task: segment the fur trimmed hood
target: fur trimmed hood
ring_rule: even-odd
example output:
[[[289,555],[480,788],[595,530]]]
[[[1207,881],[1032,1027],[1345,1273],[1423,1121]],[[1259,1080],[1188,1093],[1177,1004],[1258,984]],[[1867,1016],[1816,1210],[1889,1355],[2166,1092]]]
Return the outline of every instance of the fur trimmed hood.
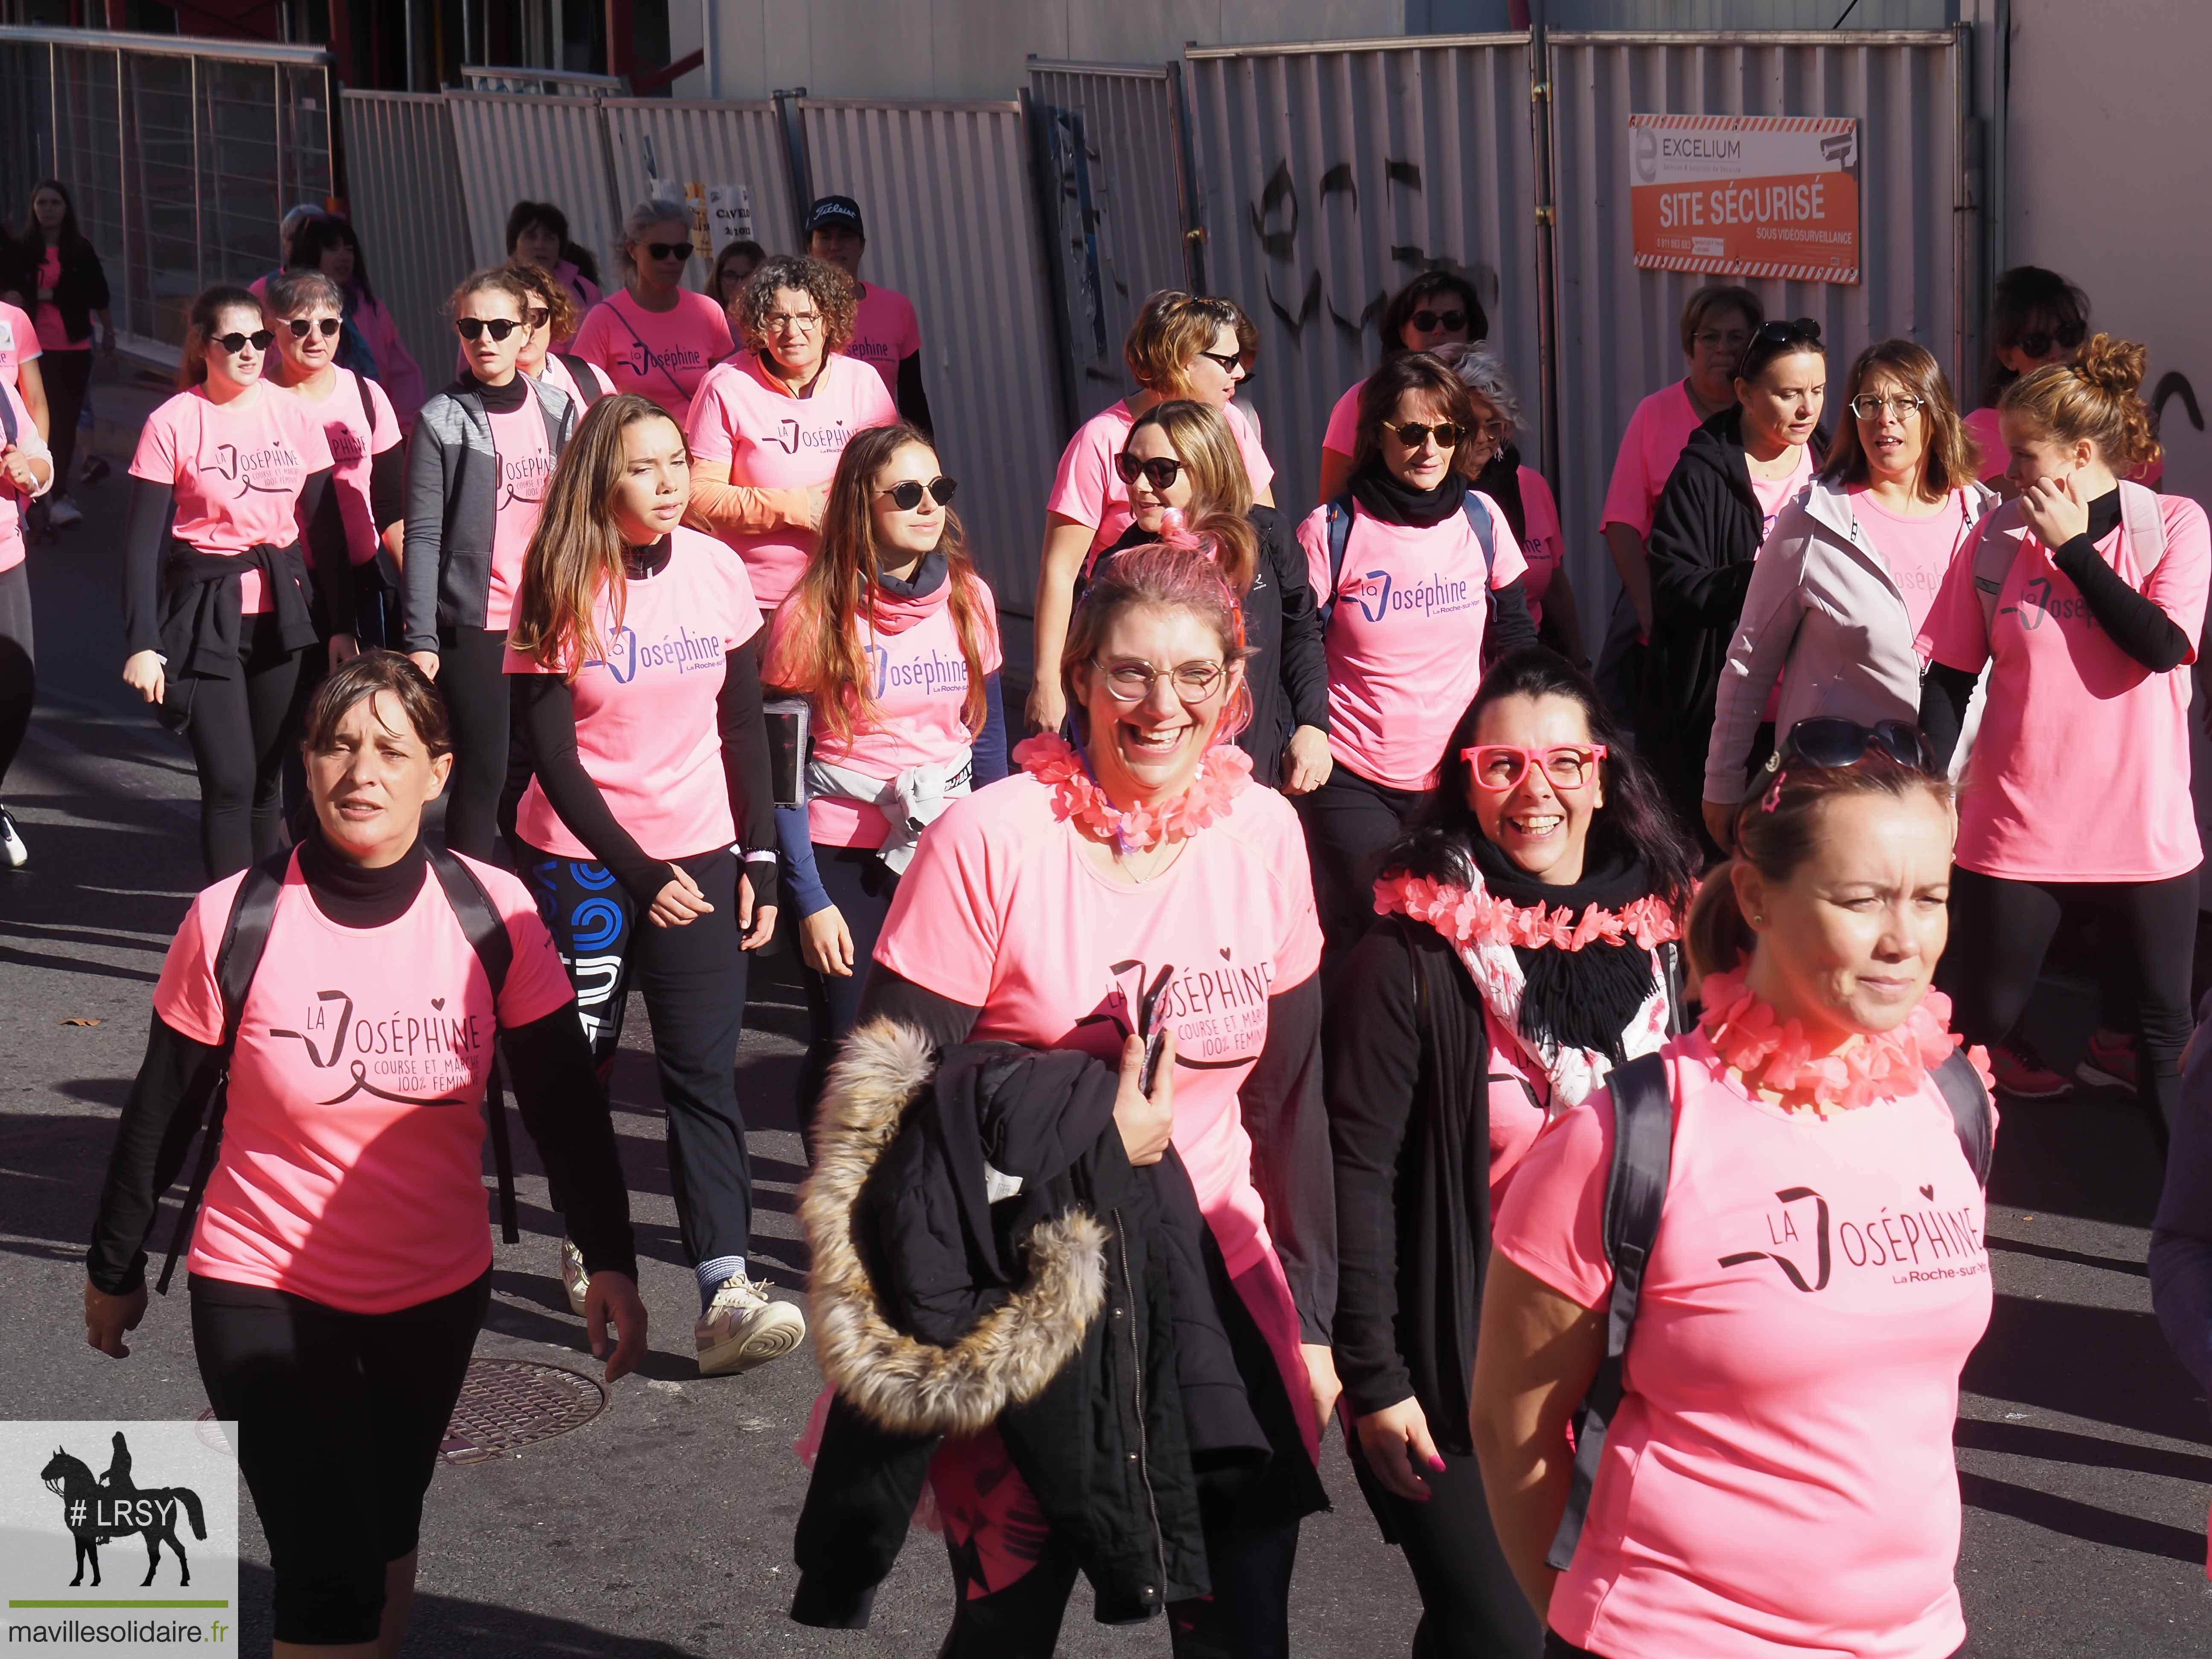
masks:
[[[870,1176],[902,1133],[909,1107],[927,1095],[936,1069],[931,1045],[912,1029],[878,1018],[853,1031],[829,1076],[816,1121],[813,1171],[800,1190],[799,1213],[811,1254],[810,1304],[818,1361],[824,1377],[850,1407],[878,1427],[899,1433],[972,1435],[992,1424],[1009,1407],[1033,1401],[1076,1355],[1105,1300],[1107,1228],[1087,1212],[1075,1208],[1037,1224],[1021,1247],[1028,1279],[957,1340],[943,1347],[905,1333],[886,1313],[855,1230],[864,1224],[862,1194]]]

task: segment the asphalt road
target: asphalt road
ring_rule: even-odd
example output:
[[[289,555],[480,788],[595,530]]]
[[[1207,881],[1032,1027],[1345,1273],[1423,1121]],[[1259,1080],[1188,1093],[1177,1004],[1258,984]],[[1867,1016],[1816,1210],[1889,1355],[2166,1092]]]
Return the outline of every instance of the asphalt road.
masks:
[[[29,870],[0,876],[0,1397],[11,1418],[193,1417],[204,1409],[180,1296],[156,1304],[122,1363],[86,1348],[78,1316],[83,1243],[113,1121],[139,1058],[159,962],[197,884],[196,784],[184,745],[156,728],[121,684],[118,598],[124,466],[137,416],[159,394],[104,383],[95,392],[117,477],[81,495],[87,521],[32,554],[42,692],[30,743],[5,791],[33,852]],[[806,1478],[792,1449],[820,1384],[807,1352],[741,1379],[698,1380],[689,1333],[696,1302],[677,1239],[643,1006],[633,1005],[615,1095],[654,1334],[651,1358],[586,1428],[511,1455],[440,1471],[429,1494],[410,1655],[752,1656],[929,1653],[944,1631],[950,1583],[936,1540],[915,1534],[866,1633],[812,1632],[789,1623],[790,1537]],[[2204,1573],[2212,1419],[2155,1328],[2142,1262],[2158,1172],[2148,1138],[2124,1100],[2087,1092],[2070,1102],[2005,1111],[1989,1224],[1998,1298],[1993,1327],[1969,1366],[1956,1441],[1966,1514],[1960,1577],[1977,1659],[2202,1655],[2212,1650],[2212,1607]],[[1339,1507],[1304,1528],[1293,1617],[1304,1652],[1403,1653],[1417,1613],[1408,1573],[1369,1521],[1338,1449],[1323,1471]],[[803,1016],[794,991],[766,976],[740,1061],[760,1195],[756,1262],[795,1296],[805,1268],[792,1207],[802,1170],[790,1103]],[[493,1312],[477,1352],[591,1368],[554,1276],[556,1224],[524,1139],[523,1243],[498,1249]],[[1079,1595],[1062,1640],[1068,1654],[1166,1653],[1164,1630],[1097,1627]],[[2089,1018],[2079,988],[2051,981],[2033,1012],[2051,1050],[2075,1059]],[[267,1650],[265,1547],[249,1520],[244,1626],[248,1653]]]

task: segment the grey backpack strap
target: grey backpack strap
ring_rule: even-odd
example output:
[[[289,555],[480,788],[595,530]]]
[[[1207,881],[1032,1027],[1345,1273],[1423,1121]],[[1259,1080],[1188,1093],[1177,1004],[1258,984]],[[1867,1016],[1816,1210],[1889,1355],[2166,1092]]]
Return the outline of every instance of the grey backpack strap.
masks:
[[[1470,487],[1466,493],[1463,511],[1468,522],[1476,535],[1484,556],[1486,569],[1486,589],[1494,571],[1496,551],[1492,517],[1482,497]]]
[[[476,874],[447,849],[426,843],[428,859],[462,930],[484,969],[493,994],[496,1024],[496,1006],[513,959],[513,944],[499,912]],[[519,1219],[502,1081],[495,1052],[487,1080],[484,1110],[490,1131],[497,1181],[502,1239],[508,1243],[520,1243]]]
[[[1328,627],[1334,609],[1353,518],[1353,504],[1348,493],[1327,503],[1324,508],[1329,580],[1326,591],[1316,596],[1324,628]]]
[[[4,440],[6,446],[14,446],[18,441],[18,426],[14,410],[14,399],[9,396],[0,395],[0,440]]]
[[[1979,1075],[1962,1048],[1957,1048],[1930,1073],[1950,1109],[1961,1149],[1980,1186],[1986,1190],[1993,1155],[1993,1130],[1990,1103]]]
[[[1661,1055],[1641,1056],[1613,1070],[1607,1082],[1614,1115],[1614,1135],[1603,1218],[1605,1244],[1613,1278],[1607,1313],[1606,1353],[1583,1400],[1576,1430],[1576,1453],[1569,1498],[1547,1559],[1548,1565],[1563,1571],[1571,1563],[1583,1528],[1610,1422],[1623,1397],[1626,1346],[1636,1316],[1644,1275],[1660,1222],[1670,1167],[1674,1118],[1670,1085]]]

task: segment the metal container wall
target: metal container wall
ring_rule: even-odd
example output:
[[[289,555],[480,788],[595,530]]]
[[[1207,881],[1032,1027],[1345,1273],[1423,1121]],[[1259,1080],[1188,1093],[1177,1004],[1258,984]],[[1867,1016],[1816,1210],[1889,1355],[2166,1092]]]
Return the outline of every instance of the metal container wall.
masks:
[[[47,43],[0,38],[0,203],[27,204],[38,180],[55,175],[52,162],[52,133],[50,90],[52,49]]]
[[[1262,340],[1253,389],[1239,398],[1261,413],[1277,505],[1296,515],[1315,506],[1320,447],[1328,413],[1341,392],[1371,371],[1380,355],[1376,319],[1390,295],[1423,270],[1443,264],[1467,272],[1490,312],[1489,337],[1503,356],[1528,413],[1520,446],[1528,465],[1542,467],[1534,155],[1528,35],[1513,34],[1286,48],[1211,49],[1188,52],[1210,288],[1245,307]]]
[[[853,195],[870,228],[864,276],[907,294],[921,323],[923,369],[945,470],[963,483],[958,504],[972,553],[1005,611],[1028,616],[1033,606],[1044,503],[1061,448],[1046,262],[1031,197],[1029,157],[1017,103],[907,105],[807,100],[800,106],[816,191]]]
[[[617,285],[615,242],[626,206],[615,194],[603,116],[595,99],[449,92],[444,94],[451,119],[474,264],[485,265],[505,261],[504,224],[516,200],[550,200],[563,209],[574,240],[593,252],[607,287]]]
[[[1959,21],[1956,0],[1546,0],[1547,27],[1555,34],[1561,31],[1816,30],[1856,31],[1944,28]]]
[[[451,121],[442,97],[433,94],[345,91],[341,97],[351,213],[380,296],[398,324],[409,350],[423,368],[426,384],[434,388],[449,380],[457,349],[445,307],[452,290],[474,264]]]
[[[756,239],[770,253],[799,252],[799,210],[791,201],[790,175],[781,125],[775,105],[609,98],[603,104],[617,199],[625,205],[647,197],[649,179],[665,184],[745,185],[750,190]],[[712,269],[708,261],[693,260],[685,270],[686,286],[702,289]]]
[[[1631,112],[1856,116],[1861,120],[1862,282],[1850,285],[1750,279],[1770,318],[1814,317],[1829,346],[1830,430],[1850,358],[1870,340],[1907,335],[1931,349],[1960,387],[1966,385],[1967,263],[1978,236],[1960,148],[1966,31],[1886,33],[1850,31],[1790,35],[1549,36],[1558,273],[1559,492],[1569,564],[1587,617],[1601,617],[1618,586],[1598,534],[1602,501],[1619,442],[1638,401],[1684,373],[1678,322],[1682,301],[1705,279],[1692,274],[1639,270],[1633,264],[1626,121]]]
[[[1173,68],[1030,61],[1031,118],[1042,130],[1054,199],[1044,204],[1046,232],[1054,259],[1056,296],[1066,320],[1070,375],[1082,416],[1133,388],[1121,357],[1122,341],[1146,298],[1157,290],[1189,286],[1183,233],[1187,223],[1180,78]]]

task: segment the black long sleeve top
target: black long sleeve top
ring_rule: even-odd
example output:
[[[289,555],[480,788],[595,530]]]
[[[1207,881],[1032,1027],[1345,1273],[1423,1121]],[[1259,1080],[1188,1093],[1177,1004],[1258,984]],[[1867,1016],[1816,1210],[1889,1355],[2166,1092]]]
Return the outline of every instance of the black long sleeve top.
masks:
[[[134,476],[126,516],[123,601],[128,650],[160,649],[162,606],[161,562],[171,537],[175,506],[173,485]],[[332,634],[351,634],[356,625],[349,554],[340,503],[329,467],[310,474],[302,484],[299,505],[307,526],[307,543],[313,556],[310,574]]]

